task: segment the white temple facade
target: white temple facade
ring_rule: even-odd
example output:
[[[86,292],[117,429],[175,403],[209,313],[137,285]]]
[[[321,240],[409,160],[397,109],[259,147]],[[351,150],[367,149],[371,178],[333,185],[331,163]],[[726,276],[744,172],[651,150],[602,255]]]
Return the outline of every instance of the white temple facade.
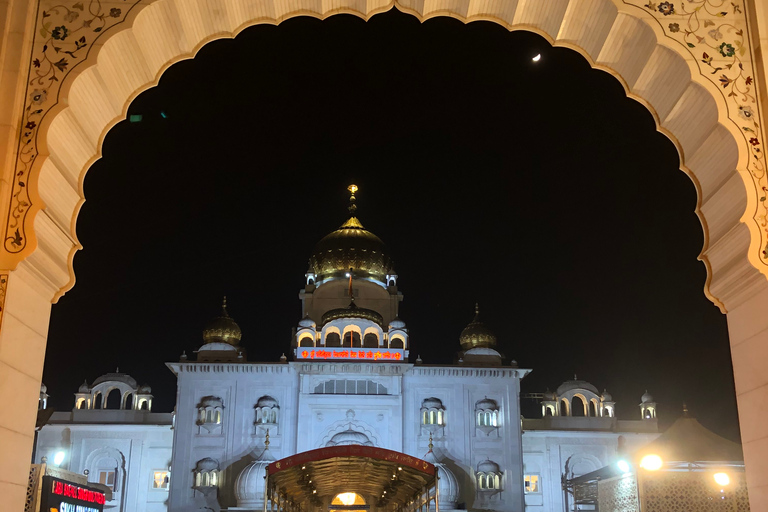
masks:
[[[101,455],[117,468],[113,479],[114,511],[262,511],[264,504],[264,468],[271,462],[313,449],[351,444],[384,448],[426,460],[438,468],[440,509],[561,512],[576,506],[561,489],[561,475],[577,476],[597,469],[657,437],[655,403],[644,395],[638,420],[625,421],[615,418],[615,404],[607,392],[600,393],[591,384],[575,379],[539,396],[543,417],[523,420],[520,409],[520,382],[530,371],[504,359],[496,349],[496,335],[481,321],[479,311],[460,335],[457,360],[453,365],[429,365],[417,358],[411,363],[408,327],[398,314],[402,298],[393,264],[382,241],[356,219],[353,190],[349,220],[316,244],[299,298],[301,302],[290,361],[284,356],[277,362],[249,362],[241,344],[242,332],[223,303],[221,314],[203,330],[203,343],[193,357],[166,364],[178,379],[175,416],[151,414],[152,392],[123,374],[110,374],[79,390],[72,413],[55,413],[53,424],[43,427],[38,444],[38,459],[67,444],[73,456],[64,465],[74,471],[90,470],[89,479],[102,472]],[[361,496],[372,510],[389,510],[380,496]],[[152,487],[158,471],[169,471],[162,494]],[[328,509],[334,496],[322,496],[320,510]],[[90,419],[112,414],[96,428]],[[339,486],[338,493],[357,491]]]
[[[153,413],[151,389],[147,385],[139,386],[130,375],[117,371],[97,378],[90,386],[85,382],[75,394],[74,408],[68,412],[54,412],[44,427],[39,431],[35,449],[35,463],[39,463],[44,459],[69,471],[87,475],[88,482],[105,485],[110,490],[103,510],[111,512],[167,512],[172,454],[173,434],[171,413]],[[45,391],[41,389],[41,403]]]

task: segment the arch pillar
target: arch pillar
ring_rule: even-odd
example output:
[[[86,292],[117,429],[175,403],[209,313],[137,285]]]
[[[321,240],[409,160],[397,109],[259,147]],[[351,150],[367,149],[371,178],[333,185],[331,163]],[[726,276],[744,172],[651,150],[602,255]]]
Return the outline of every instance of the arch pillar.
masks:
[[[0,415],[0,451],[3,455],[0,461],[0,511],[21,512],[24,508],[37,412],[33,406],[34,390],[39,388],[41,383],[51,308],[51,293],[55,293],[55,288],[37,273],[31,264],[24,260],[14,271],[0,273],[0,295],[4,295],[5,305],[0,332],[0,401],[3,405],[3,411]]]

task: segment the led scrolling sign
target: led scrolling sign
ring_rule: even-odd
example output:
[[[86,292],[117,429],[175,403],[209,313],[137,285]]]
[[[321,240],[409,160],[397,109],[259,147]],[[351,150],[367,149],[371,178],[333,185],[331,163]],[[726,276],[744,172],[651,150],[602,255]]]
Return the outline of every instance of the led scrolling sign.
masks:
[[[297,359],[318,359],[322,360],[345,359],[359,360],[380,361],[403,361],[405,358],[404,349],[375,349],[341,348],[337,349],[327,348],[302,348],[296,349]]]
[[[64,512],[102,512],[106,500],[104,494],[98,490],[62,480],[48,475],[43,476],[41,502],[41,511]]]

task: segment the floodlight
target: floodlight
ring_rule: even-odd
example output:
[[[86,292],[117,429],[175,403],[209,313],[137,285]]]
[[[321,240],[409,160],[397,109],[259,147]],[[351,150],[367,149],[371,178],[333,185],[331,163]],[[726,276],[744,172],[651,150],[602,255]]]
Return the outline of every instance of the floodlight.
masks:
[[[651,454],[643,457],[639,466],[650,471],[655,471],[661,468],[663,464],[662,458],[655,454]]]
[[[60,466],[64,460],[65,456],[65,452],[63,451],[59,451],[55,453],[53,461],[56,466]]]

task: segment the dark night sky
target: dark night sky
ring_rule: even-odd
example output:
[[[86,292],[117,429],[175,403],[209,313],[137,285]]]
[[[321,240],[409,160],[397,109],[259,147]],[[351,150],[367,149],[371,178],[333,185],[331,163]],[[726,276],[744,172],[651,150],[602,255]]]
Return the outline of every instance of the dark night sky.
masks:
[[[118,367],[153,387],[156,411],[173,409],[176,380],[163,364],[200,347],[203,324],[218,314],[221,296],[226,294],[252,361],[273,361],[289,351],[290,331],[300,317],[299,293],[313,244],[346,220],[347,184],[358,184],[359,219],[390,246],[405,297],[400,314],[411,330],[411,359],[420,354],[426,363],[450,363],[476,300],[500,340],[500,350],[534,372],[522,382],[524,393],[553,389],[574,374],[612,392],[621,418],[639,418],[638,400],[646,388],[657,398],[664,426],[679,415],[683,400],[706,427],[737,440],[738,427],[725,316],[703,296],[706,268],[696,259],[703,242],[694,186],[679,169],[678,154],[670,141],[657,132],[649,111],[626,96],[619,82],[568,49],[553,48],[539,36],[480,21],[467,25],[445,17],[420,24],[414,17],[394,11],[364,21],[344,14],[324,21],[304,18],[247,29],[235,39],[208,43],[194,59],[176,64],[130,106],[129,114],[143,114],[142,123],[121,122],[106,136],[102,159],[93,165],[84,184],[87,201],[78,219],[78,235],[85,248],[75,258],[77,285],[53,307],[44,379],[56,409],[71,409],[77,385]]]

